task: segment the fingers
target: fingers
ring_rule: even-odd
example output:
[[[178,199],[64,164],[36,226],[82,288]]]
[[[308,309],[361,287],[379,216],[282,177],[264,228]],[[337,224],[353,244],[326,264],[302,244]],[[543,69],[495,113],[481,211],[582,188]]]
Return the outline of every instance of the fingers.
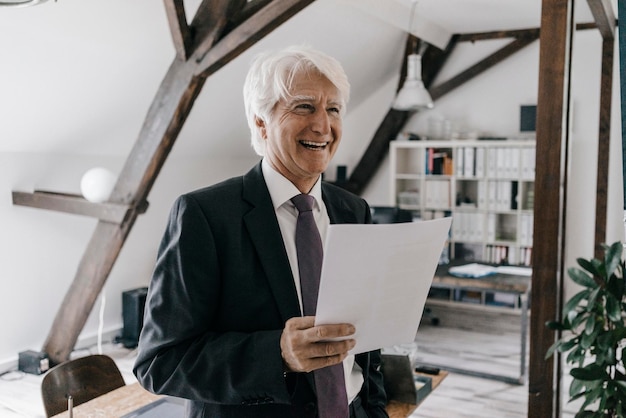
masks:
[[[356,331],[352,324],[338,324],[314,326],[314,317],[298,317],[288,320],[283,331],[280,344],[283,358],[288,371],[307,372],[331,365],[339,363],[348,355],[348,351],[354,347],[357,342],[353,339],[345,339]],[[339,341],[328,341],[336,338],[343,338]]]
[[[356,330],[354,326],[350,324],[334,324],[314,326],[315,317],[311,316],[304,317],[295,317],[288,320],[285,325],[285,330],[294,331],[304,331],[304,337],[310,342],[314,342],[347,337],[354,334]]]

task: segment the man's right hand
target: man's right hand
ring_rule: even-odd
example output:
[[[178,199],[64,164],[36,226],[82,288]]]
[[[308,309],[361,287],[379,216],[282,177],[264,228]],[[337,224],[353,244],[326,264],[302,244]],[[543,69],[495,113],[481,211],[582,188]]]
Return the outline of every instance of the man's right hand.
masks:
[[[342,362],[357,342],[353,339],[346,338],[355,333],[355,327],[350,324],[314,325],[315,317],[311,316],[295,317],[288,320],[285,325],[280,342],[281,352],[287,372],[308,372]],[[328,341],[337,338],[345,338],[340,341]]]

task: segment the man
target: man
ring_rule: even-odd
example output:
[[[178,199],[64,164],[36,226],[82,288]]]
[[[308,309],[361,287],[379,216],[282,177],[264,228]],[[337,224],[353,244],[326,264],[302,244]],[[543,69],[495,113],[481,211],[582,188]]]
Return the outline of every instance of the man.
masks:
[[[308,255],[298,257],[295,238],[299,213],[291,199],[300,194],[314,197],[313,215],[322,240],[330,223],[367,223],[371,220],[369,208],[365,201],[337,187],[321,182],[321,175],[336,151],[341,139],[342,121],[349,95],[349,83],[341,65],[331,57],[306,47],[293,47],[279,52],[263,54],[253,62],[244,86],[244,101],[254,149],[264,159],[247,174],[182,196],[174,204],[162,242],[148,295],[135,372],[142,385],[150,391],[189,399],[187,417],[306,417],[337,418],[348,414],[353,417],[386,417],[379,351],[352,356],[347,354],[356,342],[348,337],[355,332],[351,324],[314,325],[315,316],[303,314],[311,294],[298,267],[310,262]],[[343,399],[327,413],[326,386],[337,386]],[[332,369],[340,373],[328,383],[315,383],[318,377]]]

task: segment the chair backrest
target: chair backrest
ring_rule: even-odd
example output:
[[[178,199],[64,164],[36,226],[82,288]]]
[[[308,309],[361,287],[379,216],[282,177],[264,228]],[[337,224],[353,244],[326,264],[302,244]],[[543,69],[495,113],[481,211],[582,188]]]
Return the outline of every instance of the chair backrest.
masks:
[[[68,395],[72,396],[74,405],[76,406],[116,389],[125,385],[124,380],[117,366],[111,357],[104,355],[91,355],[64,362],[50,369],[43,378],[41,387],[44,406],[48,417],[58,414],[67,410],[68,406]]]

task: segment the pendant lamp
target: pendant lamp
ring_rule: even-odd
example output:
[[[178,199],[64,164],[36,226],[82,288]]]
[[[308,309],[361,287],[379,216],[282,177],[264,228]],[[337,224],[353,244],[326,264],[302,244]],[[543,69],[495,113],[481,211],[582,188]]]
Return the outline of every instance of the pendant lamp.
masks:
[[[428,91],[423,84],[421,73],[422,69],[421,62],[421,55],[415,51],[407,57],[407,75],[404,83],[397,95],[391,107],[396,110],[411,111],[426,108],[430,109],[434,107],[433,101]],[[414,0],[410,17],[409,30],[411,34],[412,21],[417,1]]]

